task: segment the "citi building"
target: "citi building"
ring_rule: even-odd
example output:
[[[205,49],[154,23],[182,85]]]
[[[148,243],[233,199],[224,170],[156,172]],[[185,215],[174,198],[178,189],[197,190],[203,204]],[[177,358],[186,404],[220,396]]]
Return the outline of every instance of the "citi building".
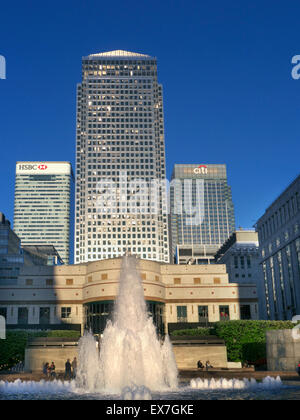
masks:
[[[231,190],[227,182],[227,176],[226,165],[222,164],[175,164],[173,171],[170,192],[171,226],[171,232],[172,254],[177,263],[188,264],[206,264],[214,262],[214,256],[220,247],[228,238],[235,229],[235,221]]]
[[[14,221],[14,232],[18,235],[21,240],[22,245],[53,245],[65,264],[70,263],[70,252],[71,212],[72,191],[74,182],[71,164],[68,162],[17,162],[16,167],[15,192]]]

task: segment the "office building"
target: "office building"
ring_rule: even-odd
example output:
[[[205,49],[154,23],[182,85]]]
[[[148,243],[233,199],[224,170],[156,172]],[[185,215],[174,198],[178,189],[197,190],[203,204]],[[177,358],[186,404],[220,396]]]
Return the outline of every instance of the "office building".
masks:
[[[17,280],[19,273],[20,267],[24,264],[24,259],[22,253],[20,244],[20,240],[11,228],[10,220],[7,220],[4,214],[0,212],[0,285],[11,286],[17,284]]]
[[[174,167],[170,186],[171,236],[171,249],[173,257],[179,264],[206,264],[214,262],[214,257],[219,248],[228,238],[235,229],[235,222],[233,205],[232,200],[231,189],[227,182],[226,165],[220,164],[176,164]]]
[[[168,222],[165,189],[160,180],[166,180],[162,86],[157,81],[157,63],[155,58],[147,55],[117,50],[108,52],[90,55],[82,59],[82,80],[77,89],[77,123],[75,233],[75,264],[121,256],[128,252],[150,260],[169,262]],[[151,189],[156,182],[161,186]],[[150,189],[154,194],[149,194]]]
[[[68,264],[70,260],[70,237],[72,221],[72,216],[71,212],[72,206],[71,202],[73,191],[73,174],[70,162],[17,162],[16,169],[15,192],[14,225],[14,231],[21,240],[22,246],[31,245],[52,245],[59,254],[64,263]]]
[[[234,231],[231,235],[218,251],[215,256],[215,262],[218,264],[225,264],[229,278],[230,283],[246,284],[253,283],[256,285],[260,307],[259,312],[263,312],[264,292],[263,282],[259,265],[259,249],[258,236],[254,229],[245,230],[240,228],[240,230]],[[250,320],[250,313],[244,313],[244,319],[248,316]],[[245,312],[249,308],[241,308],[241,311]]]
[[[260,261],[265,291],[265,315],[267,319],[281,320],[292,319],[293,316],[300,314],[300,174],[279,196],[267,209],[264,214],[256,223],[256,229],[258,233],[260,253]]]

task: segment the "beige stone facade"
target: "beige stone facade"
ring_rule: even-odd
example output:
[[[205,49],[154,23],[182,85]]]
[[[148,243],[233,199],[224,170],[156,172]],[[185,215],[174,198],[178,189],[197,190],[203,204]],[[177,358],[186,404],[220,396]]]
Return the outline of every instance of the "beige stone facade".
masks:
[[[30,325],[47,324],[54,326],[60,324],[80,324],[83,331],[85,324],[84,306],[89,303],[113,301],[118,293],[118,286],[120,278],[121,258],[117,258],[75,265],[26,267],[21,272],[16,286],[0,286],[0,308],[6,315],[7,325],[15,326],[26,323]],[[195,323],[199,322],[198,306],[205,306],[208,310],[208,322],[220,321],[220,308],[228,307],[229,319],[240,319],[240,305],[250,305],[251,319],[258,319],[258,304],[255,284],[241,284],[229,283],[225,265],[173,265],[144,260],[139,260],[139,267],[144,287],[145,300],[164,304],[164,324],[179,322],[177,306],[185,307],[186,319],[180,322]]]

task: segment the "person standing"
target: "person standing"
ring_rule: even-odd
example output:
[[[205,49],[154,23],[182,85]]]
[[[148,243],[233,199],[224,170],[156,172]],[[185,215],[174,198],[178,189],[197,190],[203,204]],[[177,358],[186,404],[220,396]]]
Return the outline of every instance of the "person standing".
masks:
[[[65,372],[64,379],[71,379],[72,376],[71,367],[70,359],[67,359],[67,362],[65,364]]]
[[[296,370],[299,376],[300,376],[300,360],[297,366]]]
[[[77,359],[75,356],[72,362],[73,378],[76,378],[77,372]]]

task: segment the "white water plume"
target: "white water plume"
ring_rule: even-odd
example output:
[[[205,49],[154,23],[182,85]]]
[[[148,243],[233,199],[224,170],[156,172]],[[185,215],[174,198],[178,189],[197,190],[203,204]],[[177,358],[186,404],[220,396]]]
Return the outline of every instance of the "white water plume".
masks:
[[[168,337],[162,342],[158,339],[152,319],[147,312],[142,281],[137,269],[137,259],[132,256],[125,256],[123,260],[120,278],[118,296],[116,300],[113,320],[108,322],[101,340],[99,357],[97,356],[96,343],[91,334],[87,333],[81,338],[79,348],[79,368],[77,378],[78,385],[93,391],[97,390],[112,392],[121,392],[126,388],[134,389],[144,387],[152,391],[161,391],[169,388],[176,389],[178,385],[178,373],[172,346]]]

